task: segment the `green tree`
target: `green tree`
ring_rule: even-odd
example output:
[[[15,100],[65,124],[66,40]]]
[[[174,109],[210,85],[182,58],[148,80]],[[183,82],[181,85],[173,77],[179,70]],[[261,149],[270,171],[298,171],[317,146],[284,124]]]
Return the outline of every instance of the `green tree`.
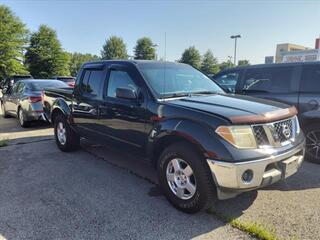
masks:
[[[17,16],[6,6],[0,4],[0,81],[14,74],[26,74],[27,72],[23,64],[23,51],[28,40],[28,32],[25,26]]]
[[[193,46],[189,47],[190,48],[185,49],[180,60],[180,62],[188,64],[198,69],[200,69],[201,65],[201,56],[198,50]]]
[[[235,67],[235,65],[229,60],[225,62],[223,62],[220,64],[219,65],[220,71],[230,68]]]
[[[139,39],[138,38],[136,45],[134,49],[134,59],[138,59],[151,60],[155,59],[156,55],[155,48],[155,46],[150,38],[144,37]]]
[[[69,53],[70,59],[69,65],[69,69],[71,76],[76,76],[79,70],[83,63],[96,60],[99,60],[99,57],[96,55],[88,54],[84,54],[76,52],[74,53]]]
[[[102,59],[108,60],[109,59],[128,59],[128,56],[126,46],[122,38],[116,36],[112,36],[108,39],[107,39],[105,43],[101,52]]]
[[[41,25],[38,31],[32,34],[30,40],[30,45],[27,49],[25,56],[26,60],[26,64],[31,74],[36,78],[49,78],[56,75],[70,75],[69,68],[69,61],[70,59],[68,53],[64,52],[58,39],[55,31],[49,27],[45,25]]]
[[[207,50],[203,56],[201,64],[201,71],[207,74],[214,74],[218,72],[219,71],[219,67],[217,58],[215,58],[211,50]]]
[[[239,60],[238,62],[238,66],[245,66],[250,65],[249,60]]]

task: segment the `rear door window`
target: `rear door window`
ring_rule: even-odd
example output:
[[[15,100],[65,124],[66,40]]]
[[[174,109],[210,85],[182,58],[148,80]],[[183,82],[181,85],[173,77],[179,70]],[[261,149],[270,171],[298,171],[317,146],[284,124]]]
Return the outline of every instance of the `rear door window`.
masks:
[[[228,73],[223,73],[214,78],[215,81],[224,89],[229,91],[233,93],[235,92],[236,85],[239,79],[240,73],[241,72],[226,72]]]
[[[103,81],[104,72],[101,70],[85,70],[85,71],[82,82],[81,87],[82,92],[86,94],[90,94],[90,95],[95,97],[99,97],[101,92]]]
[[[301,80],[301,84],[300,91],[304,93],[320,93],[320,65],[311,65],[309,66],[304,66],[303,68]]]
[[[288,93],[292,92],[294,87],[293,84],[293,73],[294,67],[274,67],[272,68],[248,69],[246,72],[244,77],[243,92],[264,93]]]

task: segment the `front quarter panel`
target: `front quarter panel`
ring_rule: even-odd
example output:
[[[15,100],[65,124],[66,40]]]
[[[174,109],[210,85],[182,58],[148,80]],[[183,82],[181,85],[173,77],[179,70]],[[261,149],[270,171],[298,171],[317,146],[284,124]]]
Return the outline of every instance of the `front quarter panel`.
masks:
[[[161,121],[153,128],[149,135],[148,148],[148,154],[152,154],[155,147],[157,147],[159,142],[166,137],[170,136],[174,136],[184,140],[193,144],[203,153],[206,158],[223,159],[231,159],[231,157],[224,145],[220,141],[217,137],[214,129],[210,127],[188,119],[183,119],[174,118]],[[155,158],[160,157],[158,156],[154,156]]]

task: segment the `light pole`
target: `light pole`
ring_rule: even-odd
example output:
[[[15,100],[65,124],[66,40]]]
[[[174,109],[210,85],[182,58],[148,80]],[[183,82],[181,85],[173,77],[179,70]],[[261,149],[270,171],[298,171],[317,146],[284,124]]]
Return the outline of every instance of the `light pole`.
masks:
[[[234,54],[234,65],[236,65],[236,57],[237,43],[237,39],[242,37],[240,36],[242,35],[233,35],[229,38],[234,39],[235,39],[235,43]]]

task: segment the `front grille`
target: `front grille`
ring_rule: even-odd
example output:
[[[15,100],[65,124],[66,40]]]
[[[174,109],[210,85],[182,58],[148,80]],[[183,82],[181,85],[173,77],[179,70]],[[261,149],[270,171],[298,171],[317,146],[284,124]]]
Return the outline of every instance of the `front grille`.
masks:
[[[267,136],[264,130],[263,126],[253,126],[253,131],[258,145],[268,145],[269,143]]]
[[[291,118],[289,119],[288,119],[272,123],[253,125],[252,127],[258,146],[270,145],[273,146],[282,146],[288,143],[290,139],[294,139],[295,135],[295,129],[299,126],[295,126],[296,124],[296,120],[295,118]]]
[[[274,134],[276,135],[275,138],[279,139],[280,142],[284,142],[293,137],[293,132],[292,119],[290,119],[283,121],[274,123],[273,125],[274,127]],[[285,130],[283,129],[287,128],[288,132],[289,133],[287,133],[289,137],[286,137],[285,133],[284,132]]]

